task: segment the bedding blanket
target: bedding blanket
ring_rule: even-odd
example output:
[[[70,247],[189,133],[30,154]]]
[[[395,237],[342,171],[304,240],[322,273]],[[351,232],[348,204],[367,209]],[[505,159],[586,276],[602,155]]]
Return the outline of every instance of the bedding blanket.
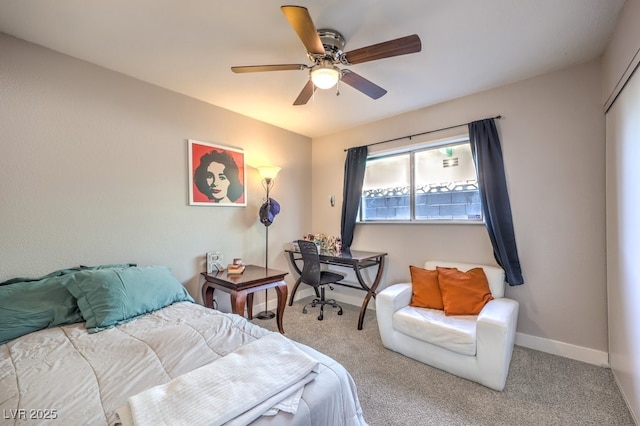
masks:
[[[318,362],[297,348],[286,337],[273,333],[246,345],[218,360],[176,378],[164,385],[156,386],[130,398],[127,404],[117,411],[123,425],[159,425],[163,424],[179,426],[210,425],[221,425],[230,422],[240,425],[247,424],[284,401],[289,399],[317,376]],[[292,409],[293,415],[298,410]]]
[[[315,377],[305,385],[294,414],[281,410],[274,416],[261,416],[250,424],[347,425],[365,425],[355,386],[349,373],[336,361],[308,347],[279,336],[267,338],[264,344],[258,341],[274,334],[236,315],[223,313],[188,302],[180,302],[99,333],[89,334],[82,322],[38,331],[0,345],[0,410],[3,414],[2,424],[69,424],[116,425],[120,423],[116,410],[126,404],[129,399],[157,386],[164,386],[181,376],[202,368],[210,374],[215,374],[217,363],[221,369],[220,373],[233,381],[233,374],[226,370],[224,357],[235,352],[250,353],[252,346],[268,347],[281,338],[313,359]],[[248,374],[259,374],[248,365]]]

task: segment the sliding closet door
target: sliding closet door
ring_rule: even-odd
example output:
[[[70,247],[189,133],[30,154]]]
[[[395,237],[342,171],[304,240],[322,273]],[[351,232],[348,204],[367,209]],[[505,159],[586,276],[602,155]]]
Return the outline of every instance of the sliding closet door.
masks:
[[[640,418],[640,308],[640,266],[638,262],[640,258],[640,67],[631,77],[609,110],[606,116],[606,137],[607,249],[608,313],[609,329],[609,359],[611,368],[632,411],[636,418]]]

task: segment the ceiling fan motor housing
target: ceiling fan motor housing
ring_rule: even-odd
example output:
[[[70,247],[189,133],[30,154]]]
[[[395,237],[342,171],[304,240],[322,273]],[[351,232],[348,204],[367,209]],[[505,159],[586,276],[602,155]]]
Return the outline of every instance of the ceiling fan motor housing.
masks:
[[[339,32],[329,29],[319,29],[317,31],[321,41],[325,50],[325,54],[322,58],[330,58],[334,62],[339,62],[340,56],[344,53],[345,39]],[[312,61],[317,62],[318,57],[309,53],[309,57]]]

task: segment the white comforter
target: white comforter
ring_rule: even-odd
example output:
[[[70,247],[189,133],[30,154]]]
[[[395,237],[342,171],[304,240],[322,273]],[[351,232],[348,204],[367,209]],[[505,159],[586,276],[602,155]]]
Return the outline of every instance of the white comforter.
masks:
[[[163,385],[184,374],[204,366],[214,370],[215,361],[245,345],[272,334],[236,315],[222,313],[186,302],[176,304],[117,327],[94,334],[88,334],[83,324],[76,324],[39,331],[0,345],[0,412],[3,416],[2,424],[27,424],[44,423],[72,425],[114,425],[120,423],[116,411],[132,397],[156,386]],[[318,361],[317,376],[305,386],[295,415],[281,411],[274,417],[268,416],[259,417],[253,424],[348,425],[365,425],[353,380],[339,363],[312,349],[296,343],[296,347]]]

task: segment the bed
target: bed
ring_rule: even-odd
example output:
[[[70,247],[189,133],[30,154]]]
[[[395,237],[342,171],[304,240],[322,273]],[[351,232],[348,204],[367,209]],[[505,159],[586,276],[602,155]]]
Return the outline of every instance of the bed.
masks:
[[[365,425],[354,381],[341,364],[311,348],[260,327],[237,315],[224,313],[197,305],[179,282],[163,267],[142,267],[126,264],[71,268],[36,278],[18,278],[0,283],[0,403],[3,424],[42,424],[141,425],[149,424],[306,425]]]

